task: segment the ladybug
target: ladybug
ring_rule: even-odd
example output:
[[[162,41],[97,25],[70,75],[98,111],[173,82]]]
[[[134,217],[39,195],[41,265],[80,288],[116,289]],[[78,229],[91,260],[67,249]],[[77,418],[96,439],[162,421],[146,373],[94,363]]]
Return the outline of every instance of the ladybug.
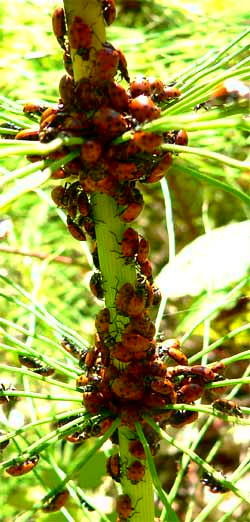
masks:
[[[190,371],[192,375],[196,375],[202,378],[203,381],[208,382],[206,381],[210,382],[215,380],[215,374],[212,369],[208,368],[209,367],[199,365],[195,365],[190,368]]]
[[[151,88],[150,84],[149,79],[143,76],[138,76],[137,78],[130,83],[130,93],[132,98],[135,98],[141,95],[144,95],[149,96],[151,93]]]
[[[121,520],[127,520],[130,518],[133,511],[131,498],[130,498],[128,494],[122,494],[117,497],[116,502],[116,510]]]
[[[38,141],[39,139],[39,129],[33,128],[35,129],[25,129],[20,131],[16,134],[15,139],[20,140]]]
[[[131,330],[137,332],[151,340],[152,340],[155,334],[155,326],[153,321],[151,321],[150,317],[144,311],[143,313],[136,316],[132,317],[129,324],[126,328],[125,330],[127,331]]]
[[[75,85],[75,98],[76,104],[80,109],[84,111],[88,111],[97,110],[102,104],[105,100],[105,90],[99,86],[95,82],[85,78],[83,78]]]
[[[128,258],[132,258],[137,254],[139,245],[139,237],[138,233],[132,228],[130,227],[125,230],[122,241],[121,242],[121,252],[123,257]]]
[[[185,146],[188,144],[188,137],[187,132],[183,129],[182,129],[178,131],[175,137],[175,144]]]
[[[41,115],[47,108],[47,107],[42,105],[30,102],[26,103],[25,103],[23,107],[23,112],[27,114],[39,114]]]
[[[117,342],[112,348],[110,353],[111,357],[118,360],[119,361],[126,363],[132,360],[132,354],[128,351],[127,347],[122,344],[121,342]]]
[[[148,350],[149,346],[149,339],[135,332],[124,332],[122,335],[121,343],[130,351],[135,352],[143,352]]]
[[[136,146],[141,150],[147,152],[151,154],[155,152],[155,151],[163,142],[163,137],[160,135],[152,132],[136,131],[133,136],[133,140]]]
[[[112,455],[107,459],[106,468],[107,473],[112,477],[112,479],[116,481],[116,482],[120,482],[121,467],[120,466],[120,458],[118,453],[116,453]]]
[[[101,144],[98,140],[90,139],[83,144],[81,148],[80,155],[81,160],[83,163],[92,164],[97,162],[100,158],[102,154],[102,146]]]
[[[102,10],[103,15],[104,19],[107,24],[107,25],[111,25],[114,21],[116,17],[116,11],[115,0],[101,0]]]
[[[68,215],[67,216],[67,226],[69,231],[73,238],[79,241],[86,241],[86,236],[79,225],[74,222],[72,218]]]
[[[5,440],[0,441],[0,451],[1,451],[7,447],[10,441],[10,440],[6,438],[4,439],[4,436],[5,438],[7,434],[5,432],[1,431],[0,432],[0,440],[2,436],[3,439]]]
[[[154,119],[159,118],[161,110],[159,107],[157,107],[150,97],[144,95],[140,95],[130,100],[129,105],[130,111],[133,117],[140,123],[142,123],[146,121],[150,121]]]
[[[177,398],[176,392],[175,392],[173,383],[168,379],[164,377],[154,377],[150,385],[152,390],[155,392],[165,396],[169,396],[170,400],[171,403],[175,403]]]
[[[168,170],[172,163],[172,155],[169,151],[163,155],[163,156],[158,163],[145,178],[144,182],[149,183],[155,183],[161,180],[165,175],[167,170]]]
[[[146,458],[146,456],[144,448],[142,444],[138,439],[133,439],[129,444],[129,451],[136,459],[145,460]]]
[[[108,308],[104,308],[103,310],[99,311],[97,315],[96,314],[95,325],[96,329],[99,335],[107,334],[109,329],[110,323],[110,312]]]
[[[197,420],[198,418],[198,412],[192,411],[188,411],[185,410],[181,411],[176,411],[172,412],[168,422],[172,427],[177,428],[183,427],[185,425],[193,422]]]
[[[48,376],[52,375],[55,371],[53,367],[47,366],[42,366],[35,369],[34,368],[34,372],[40,375],[44,376]]]
[[[96,52],[95,58],[91,73],[90,79],[95,81],[100,84],[103,82],[108,82],[113,81],[114,77],[116,74],[118,69],[120,58],[119,52],[111,45],[106,43],[101,49]]]
[[[94,390],[94,391],[83,392],[83,403],[86,408],[88,412],[96,414],[97,413],[98,413],[107,406],[107,402],[102,393]]]
[[[89,201],[87,195],[83,190],[78,196],[77,199],[77,204],[78,210],[81,215],[81,216],[85,217],[89,216],[90,212],[90,206]]]
[[[90,285],[90,289],[94,296],[98,298],[99,299],[103,299],[104,297],[104,292],[102,284],[102,277],[100,272],[94,272],[91,277],[89,285]]]
[[[157,100],[160,101],[166,101],[179,97],[181,94],[181,92],[177,87],[173,86],[166,86],[157,96]]]
[[[196,383],[192,383],[186,384],[184,384],[178,391],[178,396],[179,402],[188,403],[194,402],[195,401],[200,398],[203,392],[203,387]]]
[[[88,369],[89,370],[93,367],[97,359],[99,351],[96,346],[93,349],[87,350],[86,354],[83,355],[80,360],[79,365],[83,364],[83,358],[84,360],[84,367],[85,365]]]
[[[142,380],[137,379],[136,383],[133,378],[130,378],[124,374],[114,379],[111,385],[112,392],[121,399],[126,400],[133,401],[137,401],[142,399],[144,394],[144,384]]]
[[[52,15],[52,26],[55,37],[56,37],[59,44],[65,51],[66,49],[65,43],[66,29],[65,16],[64,9],[61,7],[57,7],[54,11]]]
[[[81,17],[75,16],[72,24],[69,30],[69,43],[71,48],[80,50],[85,49],[89,50],[91,44],[93,32],[91,28],[86,24],[84,22]]]
[[[116,305],[117,309],[125,314],[126,314],[129,300],[134,296],[135,290],[132,284],[130,283],[126,283],[121,286],[121,287],[118,292],[116,298]]]
[[[221,399],[217,399],[212,403],[212,407],[220,412],[225,413],[229,415],[234,415],[242,418],[243,416],[242,412],[236,402],[231,400]]]
[[[164,90],[164,84],[161,80],[157,79],[154,77],[149,77],[147,78],[150,88],[150,92],[153,96],[161,94]]]
[[[125,132],[127,128],[127,124],[126,120],[123,115],[113,109],[109,107],[104,106],[99,109],[94,115],[92,121],[97,133],[101,139],[105,140],[109,139],[110,141],[116,137],[117,137]]]
[[[248,87],[241,81],[235,78],[229,78],[215,87],[209,100],[208,99],[208,104],[214,106],[221,105],[227,103],[235,102],[239,102],[240,100],[244,100],[248,101],[250,92]]]
[[[142,237],[141,238],[139,242],[137,257],[137,262],[140,264],[144,263],[148,257],[149,253],[150,246],[149,245],[149,241]]]
[[[68,338],[64,337],[61,341],[61,345],[67,352],[71,354],[75,357],[78,358],[81,356],[82,352],[82,350],[78,347],[70,340]]]
[[[120,213],[120,217],[123,222],[127,223],[131,222],[136,219],[143,209],[144,203],[143,197],[139,190],[135,188],[133,188],[129,202],[126,208]]]
[[[39,455],[36,455],[32,456],[28,459],[22,462],[14,464],[7,468],[6,467],[6,472],[11,475],[14,476],[20,476],[25,474],[31,471],[37,464],[39,459]]]
[[[61,186],[57,186],[53,188],[51,194],[52,199],[57,206],[62,208],[66,208],[67,207],[67,203],[66,192],[65,187]]]
[[[72,106],[72,105],[74,101],[74,84],[73,80],[71,76],[67,74],[66,74],[61,77],[59,84],[59,91],[60,97],[62,101],[65,106]]]
[[[111,107],[117,111],[117,112],[126,113],[129,111],[129,98],[127,92],[124,87],[115,82],[110,82],[108,86],[108,95],[109,93]]]
[[[142,480],[145,474],[145,466],[138,460],[136,460],[132,462],[132,463],[127,469],[127,477],[131,482],[132,484],[136,484]]]
[[[42,511],[46,512],[47,513],[59,511],[66,503],[69,497],[69,493],[66,489],[62,491],[58,492],[51,500],[42,507]]]
[[[42,366],[40,360],[36,358],[23,354],[19,354],[18,357],[19,361],[25,366],[32,369],[36,369]]]
[[[60,168],[56,170],[51,174],[51,178],[54,179],[64,179],[68,177],[69,175],[70,174],[66,174],[63,168]],[[31,161],[30,157],[29,155],[29,160]],[[27,158],[28,160],[28,155]]]
[[[213,493],[224,493],[231,490],[228,487],[223,484],[219,483],[221,482],[215,478],[211,473],[203,472],[202,478],[201,479],[201,483],[209,487],[210,491]]]
[[[128,162],[110,161],[109,163],[109,167],[111,171],[113,176],[120,182],[134,180],[134,179],[138,179],[141,175],[139,171],[138,170],[137,165],[133,162]]]

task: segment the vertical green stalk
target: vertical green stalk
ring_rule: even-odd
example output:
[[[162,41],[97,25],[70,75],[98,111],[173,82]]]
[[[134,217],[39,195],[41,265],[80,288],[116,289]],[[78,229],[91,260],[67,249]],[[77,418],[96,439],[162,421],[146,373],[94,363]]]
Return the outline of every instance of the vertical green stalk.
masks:
[[[115,301],[117,291],[125,282],[136,283],[136,267],[132,264],[127,264],[121,255],[120,243],[126,226],[119,217],[117,204],[113,198],[105,194],[95,193],[91,198],[93,219],[94,219],[100,266],[103,282],[105,305],[109,308],[111,316],[111,326],[110,333],[117,333],[128,319],[120,315],[118,325]],[[68,29],[76,16],[80,16],[84,22],[92,28],[93,36],[89,60],[84,60],[78,55],[76,50],[71,49],[71,56],[73,64],[74,80],[78,81],[89,76],[96,51],[101,48],[105,41],[105,27],[101,7],[101,2],[97,0],[64,0],[64,5]],[[132,484],[126,477],[125,467],[135,459],[128,453],[128,444],[130,439],[135,438],[135,433],[122,426],[119,430],[120,454],[120,460],[122,465],[121,484],[124,492],[130,496],[134,510],[133,515],[133,522],[153,522],[154,518],[153,486],[151,476],[147,468],[144,479],[137,484]]]

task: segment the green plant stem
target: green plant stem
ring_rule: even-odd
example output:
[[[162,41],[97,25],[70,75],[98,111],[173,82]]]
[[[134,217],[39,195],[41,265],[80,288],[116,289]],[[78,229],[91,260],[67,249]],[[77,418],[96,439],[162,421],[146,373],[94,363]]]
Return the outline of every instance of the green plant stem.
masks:
[[[216,348],[220,346],[226,341],[236,336],[241,333],[250,329],[250,323],[244,325],[229,332],[219,339],[213,343],[211,344],[206,348],[200,351],[196,354],[192,356],[188,359],[189,364],[191,365],[198,360],[205,354],[209,353],[215,349]],[[237,356],[241,357],[242,353]]]

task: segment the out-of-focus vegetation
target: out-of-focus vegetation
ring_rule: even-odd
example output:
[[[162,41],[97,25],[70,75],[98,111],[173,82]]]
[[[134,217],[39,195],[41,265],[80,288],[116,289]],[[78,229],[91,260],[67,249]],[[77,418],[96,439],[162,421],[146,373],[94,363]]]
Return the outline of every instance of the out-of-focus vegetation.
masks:
[[[92,260],[87,247],[78,243],[68,235],[60,213],[50,198],[53,180],[42,188],[18,199],[2,214],[0,224],[0,273],[24,288],[55,317],[67,326],[74,329],[91,343],[94,331],[94,317],[100,306],[89,293],[88,283],[92,270]],[[166,81],[175,80],[202,56],[229,44],[247,25],[249,14],[246,4],[231,0],[190,2],[138,0],[136,9],[129,11],[124,1],[118,0],[118,19],[108,30],[108,39],[124,51],[132,79],[137,74],[161,76]],[[204,333],[204,322],[199,323],[214,306],[215,311],[211,318],[209,334],[211,342],[249,321],[249,287],[244,282],[250,264],[245,260],[247,235],[236,227],[231,235],[232,255],[225,249],[214,248],[214,243],[206,247],[201,243],[200,250],[194,248],[182,269],[183,275],[196,255],[197,262],[186,276],[197,283],[197,290],[190,291],[191,283],[171,292],[160,331],[170,337],[187,332],[195,324],[200,323],[187,343],[188,356],[201,347]],[[0,123],[5,104],[3,97],[12,99],[22,106],[23,102],[37,100],[58,101],[58,81],[64,72],[61,50],[52,34],[51,15],[56,3],[45,0],[15,0],[2,4],[0,14],[0,35],[2,44],[0,52]],[[249,209],[240,199],[190,176],[189,169],[227,179],[237,188],[247,192],[249,188],[249,173],[204,160],[198,156],[189,155],[178,159],[169,174],[168,181],[173,209],[176,249],[177,253],[197,238],[214,229],[250,219]],[[157,185],[144,188],[145,209],[138,223],[138,230],[150,240],[154,272],[164,286],[164,270],[169,258],[168,238],[165,221],[165,210],[161,187]],[[4,480],[0,489],[0,504],[3,510],[0,520],[7,522],[22,520],[20,514],[41,497],[40,486],[33,486],[32,476],[26,476],[17,484],[15,479]],[[242,160],[247,156],[247,136],[244,130],[218,129],[214,131],[189,132],[189,144],[194,147],[203,147]],[[102,482],[101,478],[104,472],[104,456],[101,452],[98,462],[85,469],[80,478],[82,488],[98,490],[97,503],[107,502],[107,512],[111,503],[112,488],[109,480]],[[229,473],[240,460],[240,445],[245,443],[241,434],[231,430],[217,459]],[[25,328],[32,329],[30,313],[10,300],[0,299],[0,316],[6,320]],[[214,249],[213,256],[215,260],[212,277],[225,266],[229,277],[211,288],[211,273],[199,257],[202,248]],[[247,330],[230,340],[220,349],[224,356],[231,355],[247,348]],[[168,457],[163,449],[157,458],[161,478],[166,488],[170,488],[173,478],[171,472],[166,472]],[[7,157],[1,161],[0,175],[27,164],[24,157]],[[0,360],[5,364],[18,365],[15,352],[1,349]],[[180,512],[190,494],[190,485],[184,481],[178,500]],[[50,488],[57,479],[51,476],[50,468],[46,466],[42,478]],[[243,363],[229,370],[228,377],[237,378],[247,366]],[[99,515],[94,518],[83,518],[81,511],[73,507],[71,512],[74,520],[100,520]],[[200,451],[205,456],[209,437],[216,438],[218,433],[213,425]],[[48,515],[42,514],[35,520],[66,520],[62,514]],[[43,401],[38,416],[49,416],[52,408],[48,402]],[[237,510],[232,519],[246,522],[249,512]],[[209,521],[218,520],[227,509],[226,501],[218,513],[210,515]],[[50,337],[51,333],[45,322],[37,329],[41,335]],[[228,301],[222,299],[237,282],[239,287]],[[70,462],[73,452],[67,449],[64,458],[65,469]],[[11,297],[15,292],[6,284],[2,292]],[[53,457],[60,461],[63,448],[58,446]],[[19,407],[20,422],[30,415]],[[240,389],[244,405],[249,387]],[[210,501],[199,491],[201,505]],[[0,379],[9,384],[10,379],[7,373]],[[220,244],[225,238],[222,230]],[[12,424],[19,420],[17,414]],[[21,340],[27,337],[20,333]],[[17,334],[10,329],[12,336]],[[230,443],[233,449],[230,456]],[[48,353],[53,354],[51,346]]]

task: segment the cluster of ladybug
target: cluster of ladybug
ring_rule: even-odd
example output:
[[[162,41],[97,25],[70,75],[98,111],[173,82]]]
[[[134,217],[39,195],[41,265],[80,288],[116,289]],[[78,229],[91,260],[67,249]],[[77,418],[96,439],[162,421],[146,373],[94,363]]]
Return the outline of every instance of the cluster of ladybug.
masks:
[[[165,142],[187,145],[187,133],[183,130],[157,134],[140,130],[140,125],[159,117],[161,112],[161,106],[181,95],[179,89],[174,86],[166,86],[162,81],[152,77],[148,78],[140,77],[130,82],[126,61],[122,52],[107,42],[97,52],[91,46],[93,31],[80,17],[75,17],[66,37],[66,27],[63,8],[57,8],[53,14],[52,21],[54,32],[64,52],[64,61],[67,74],[62,77],[59,84],[60,99],[57,106],[47,108],[29,103],[24,106],[24,111],[28,114],[36,113],[41,114],[40,127],[34,130],[22,130],[16,135],[16,139],[28,139],[48,142],[58,136],[81,137],[85,140],[79,151],[79,156],[53,173],[52,178],[57,179],[71,178],[65,187],[56,187],[51,194],[56,204],[66,209],[69,232],[78,240],[86,240],[86,232],[93,238],[94,230],[88,200],[89,195],[95,191],[108,194],[116,199],[121,220],[127,224],[137,218],[143,207],[143,196],[136,186],[136,182],[154,183],[162,178],[172,161],[172,154],[160,150],[160,145]],[[90,60],[91,68],[89,77],[75,83],[70,53],[71,47],[85,60]],[[115,3],[103,0],[102,5],[103,16],[108,24],[113,22],[115,15]],[[133,132],[133,138],[122,144],[114,144],[113,140],[129,130]],[[48,159],[62,159],[69,151],[66,146],[61,149],[48,155]],[[114,80],[118,72],[129,84],[128,90]],[[31,161],[37,160],[37,156],[28,156]]]

